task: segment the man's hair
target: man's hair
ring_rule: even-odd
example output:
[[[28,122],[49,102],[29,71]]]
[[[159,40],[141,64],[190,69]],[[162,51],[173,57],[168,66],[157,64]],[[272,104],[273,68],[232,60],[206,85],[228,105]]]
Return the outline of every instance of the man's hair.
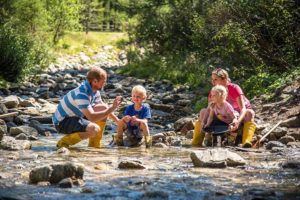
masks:
[[[219,96],[224,97],[226,98],[227,96],[227,90],[224,86],[220,85],[217,85],[213,87],[211,91],[214,92],[218,93]]]
[[[135,86],[134,86],[132,90],[132,95],[134,93],[138,93],[143,94],[144,97],[147,97],[146,89],[141,85],[137,85]]]
[[[107,75],[106,71],[99,67],[93,67],[88,71],[87,75],[87,79],[90,83],[91,82],[95,79],[99,80],[98,81],[102,79],[104,79],[108,76]]]

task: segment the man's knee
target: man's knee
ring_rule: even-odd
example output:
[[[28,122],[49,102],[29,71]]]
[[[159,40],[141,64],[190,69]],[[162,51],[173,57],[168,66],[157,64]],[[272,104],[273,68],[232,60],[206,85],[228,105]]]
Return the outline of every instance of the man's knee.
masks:
[[[87,127],[87,131],[88,137],[95,137],[97,134],[98,133],[100,132],[101,128],[95,123],[89,123],[89,125]]]
[[[108,109],[108,105],[104,103],[102,104],[98,104],[95,106],[93,108],[95,112],[100,111],[102,111]]]

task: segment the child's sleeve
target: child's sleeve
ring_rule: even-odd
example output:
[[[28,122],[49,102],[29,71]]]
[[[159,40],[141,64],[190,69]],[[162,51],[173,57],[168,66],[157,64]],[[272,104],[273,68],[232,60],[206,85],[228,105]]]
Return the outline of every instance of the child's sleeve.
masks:
[[[145,104],[144,107],[144,113],[142,118],[145,119],[150,119],[151,117],[151,110],[149,104]]]

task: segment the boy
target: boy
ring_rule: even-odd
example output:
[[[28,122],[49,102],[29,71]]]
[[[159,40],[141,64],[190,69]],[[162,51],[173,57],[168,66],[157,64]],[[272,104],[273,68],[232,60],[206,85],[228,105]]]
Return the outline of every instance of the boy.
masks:
[[[148,120],[151,116],[150,108],[148,104],[142,103],[147,99],[146,90],[142,85],[138,85],[133,88],[131,93],[132,99],[133,104],[127,107],[124,113],[124,117],[118,122],[117,133],[116,137],[114,142],[116,145],[135,146],[139,145],[144,135],[144,142],[145,140],[146,149],[150,147],[152,142],[151,137],[149,133]],[[123,136],[124,130],[127,137],[125,141],[123,141]]]

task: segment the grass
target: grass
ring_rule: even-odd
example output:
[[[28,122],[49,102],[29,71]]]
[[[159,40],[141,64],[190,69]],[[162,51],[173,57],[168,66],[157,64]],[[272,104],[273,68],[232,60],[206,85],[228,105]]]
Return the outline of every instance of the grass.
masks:
[[[90,32],[86,35],[85,32],[69,32],[61,39],[55,47],[55,52],[59,53],[68,54],[76,54],[82,51],[86,52],[87,54],[90,53],[85,50],[90,49],[95,50],[102,46],[107,45],[111,45],[118,48],[119,44],[128,40],[128,37],[126,33],[122,32]]]

